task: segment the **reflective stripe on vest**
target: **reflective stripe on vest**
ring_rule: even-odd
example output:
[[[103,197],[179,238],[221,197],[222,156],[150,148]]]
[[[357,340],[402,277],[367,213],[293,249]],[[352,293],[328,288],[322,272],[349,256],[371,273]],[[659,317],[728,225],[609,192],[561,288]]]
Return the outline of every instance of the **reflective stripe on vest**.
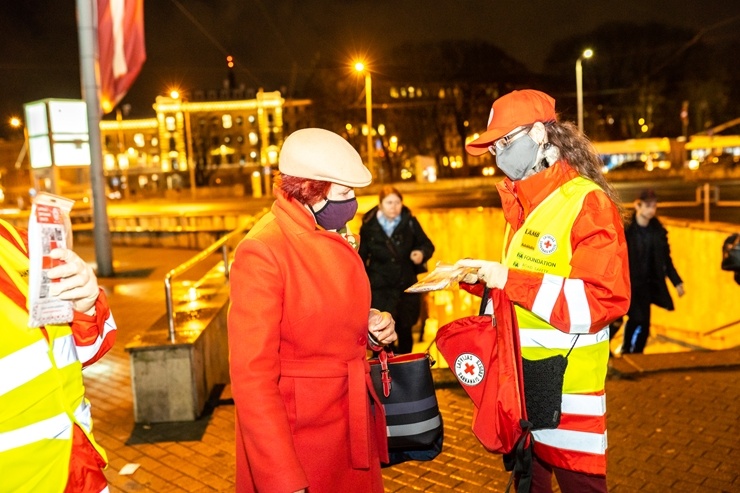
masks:
[[[64,440],[72,438],[72,426],[73,422],[66,413],[61,413],[50,418],[30,424],[30,425],[0,434],[0,452],[4,452],[19,447],[34,443],[41,440]],[[75,411],[74,414],[76,421],[87,434],[91,431],[91,412],[89,404],[83,400]]]
[[[503,257],[507,266],[534,272],[544,272],[543,280],[534,301],[532,312],[516,305],[517,320],[520,328],[522,355],[525,359],[536,360],[559,354],[564,355],[573,347],[568,361],[563,392],[570,393],[596,392],[603,389],[606,373],[609,341],[607,328],[595,334],[588,334],[591,324],[591,317],[583,283],[581,279],[568,279],[571,269],[572,247],[570,237],[573,225],[582,208],[583,202],[587,194],[600,188],[594,183],[578,176],[555,190],[532,211],[519,230],[514,233]],[[565,333],[548,324],[553,308],[562,289],[567,301],[571,326],[571,333]],[[507,238],[511,230],[507,224]],[[573,344],[579,334],[575,348]]]
[[[606,432],[600,434],[560,429],[549,429],[547,430],[537,430],[532,432],[533,436],[536,441],[556,448],[592,454],[605,454],[607,447],[607,437]]]
[[[4,452],[12,449],[17,448],[46,439],[68,440],[72,438],[72,423],[69,417],[66,413],[62,413],[47,419],[38,421],[24,427],[3,433],[0,433],[0,452]]]
[[[597,395],[564,394],[562,400],[561,409],[563,413],[593,416],[603,416],[606,411],[606,401],[605,394]]]
[[[44,340],[39,340],[31,344],[18,350],[11,354],[0,359],[0,375],[2,375],[2,379],[0,379],[0,397],[12,390],[30,381],[51,369],[52,365],[47,353],[48,349],[48,343]]]
[[[589,337],[584,337],[580,334],[569,334],[559,331],[550,331],[544,332],[540,329],[520,329],[520,338],[522,347],[542,347],[550,349],[557,349],[570,350],[571,347],[580,348],[587,346],[599,344],[609,340],[609,328],[607,327]]]

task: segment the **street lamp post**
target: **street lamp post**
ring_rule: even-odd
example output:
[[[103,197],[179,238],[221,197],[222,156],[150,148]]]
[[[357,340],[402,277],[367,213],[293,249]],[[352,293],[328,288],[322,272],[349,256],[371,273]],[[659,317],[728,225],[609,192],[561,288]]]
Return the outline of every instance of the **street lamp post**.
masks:
[[[583,132],[583,100],[582,77],[582,60],[585,59],[591,58],[593,54],[593,50],[587,48],[577,60],[575,67],[576,74],[577,96],[578,127],[581,132]]]
[[[355,65],[355,70],[359,73],[364,73],[365,77],[366,114],[367,130],[367,157],[368,163],[367,165],[371,175],[375,176],[374,169],[372,146],[372,128],[372,85],[371,74],[363,62],[357,62]]]

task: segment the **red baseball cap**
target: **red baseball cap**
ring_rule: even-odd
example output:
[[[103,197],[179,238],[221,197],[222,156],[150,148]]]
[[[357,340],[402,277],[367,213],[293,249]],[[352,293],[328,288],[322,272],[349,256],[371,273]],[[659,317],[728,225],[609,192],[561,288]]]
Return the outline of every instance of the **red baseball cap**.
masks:
[[[501,97],[494,101],[489,117],[487,128],[478,138],[466,144],[466,151],[470,154],[476,156],[485,154],[489,146],[495,141],[518,127],[538,122],[548,122],[557,120],[555,109],[555,99],[544,93],[536,90],[527,89],[523,90],[516,90]]]

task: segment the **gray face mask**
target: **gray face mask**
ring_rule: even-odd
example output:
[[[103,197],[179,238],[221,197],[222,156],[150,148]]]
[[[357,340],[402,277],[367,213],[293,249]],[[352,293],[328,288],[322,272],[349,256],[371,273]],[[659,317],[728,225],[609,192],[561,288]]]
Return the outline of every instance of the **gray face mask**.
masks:
[[[517,181],[523,179],[532,168],[536,165],[538,156],[539,145],[528,135],[524,136],[511,142],[504,150],[496,150],[496,162],[499,169],[508,177],[513,181]]]

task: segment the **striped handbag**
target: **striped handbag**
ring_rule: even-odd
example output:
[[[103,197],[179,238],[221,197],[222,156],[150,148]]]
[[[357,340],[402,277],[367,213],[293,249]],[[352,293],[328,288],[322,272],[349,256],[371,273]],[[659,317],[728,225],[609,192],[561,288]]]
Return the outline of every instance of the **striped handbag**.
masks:
[[[443,422],[439,409],[431,369],[434,362],[428,353],[417,353],[394,356],[392,352],[380,351],[377,357],[369,361],[374,388],[385,410],[387,425],[387,431],[390,465],[412,460],[426,461],[434,459],[442,451],[443,431]]]

